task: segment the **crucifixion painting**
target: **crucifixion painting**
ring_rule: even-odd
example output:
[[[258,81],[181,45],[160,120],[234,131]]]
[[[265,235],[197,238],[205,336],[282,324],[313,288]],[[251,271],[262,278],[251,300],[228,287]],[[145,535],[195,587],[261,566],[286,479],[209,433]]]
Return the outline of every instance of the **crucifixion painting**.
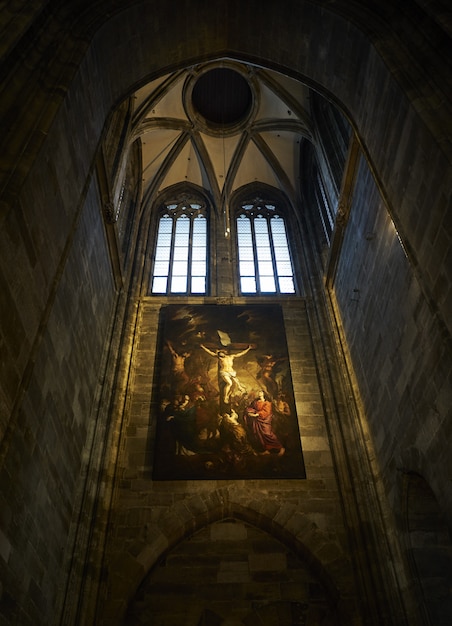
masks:
[[[157,379],[152,414],[156,421],[156,439],[153,464],[153,479],[160,480],[257,478],[305,478],[305,472],[282,311],[279,305],[170,305],[162,308],[160,326],[160,348],[156,363]]]

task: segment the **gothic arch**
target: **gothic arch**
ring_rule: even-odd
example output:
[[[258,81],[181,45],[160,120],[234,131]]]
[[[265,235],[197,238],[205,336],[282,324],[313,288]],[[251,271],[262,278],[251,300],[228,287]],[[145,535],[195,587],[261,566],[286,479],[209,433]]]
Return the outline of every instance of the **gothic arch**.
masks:
[[[405,550],[410,572],[410,581],[418,601],[420,612],[426,625],[445,626],[450,623],[452,616],[452,602],[450,590],[452,586],[452,543],[451,532],[447,525],[435,494],[425,477],[416,471],[404,470],[400,481],[401,499],[401,519]]]
[[[381,22],[368,13],[368,27],[358,31],[365,18],[357,3],[330,3],[338,8],[337,15],[324,8],[324,2],[287,3],[293,13],[288,16],[276,2],[264,14],[260,3],[223,0],[217,3],[194,0],[180,20],[174,20],[170,3],[135,3],[120,13],[122,0],[93,4],[80,0],[71,4],[49,0],[41,3],[42,12],[35,12],[36,22],[28,21],[4,59],[4,117],[7,122],[2,142],[1,217],[23,218],[23,209],[28,209],[30,245],[16,251],[29,285],[39,285],[40,292],[30,311],[25,334],[11,342],[11,355],[18,355],[5,402],[12,407],[5,448],[9,447],[22,408],[29,410],[31,396],[24,398],[24,391],[30,383],[33,367],[46,359],[44,335],[47,328],[52,331],[51,311],[59,313],[57,289],[65,286],[63,273],[70,251],[79,251],[74,242],[86,198],[93,215],[99,206],[93,176],[95,158],[109,112],[139,85],[169,68],[226,55],[259,63],[262,58],[270,65],[306,82],[340,104],[354,125],[391,208],[402,239],[417,265],[441,269],[449,257],[440,257],[441,247],[431,248],[420,238],[423,216],[428,215],[430,233],[444,233],[447,224],[440,206],[444,199],[441,191],[450,179],[444,118],[450,105],[441,90],[448,82],[442,79],[441,38],[434,52],[423,45],[422,32],[411,26],[406,13],[420,4],[409,0],[399,10],[392,2],[382,3]],[[103,457],[98,447],[93,456],[89,474],[103,487]],[[95,321],[104,320],[113,310],[116,295],[111,288]],[[441,291],[431,298],[434,278],[424,275],[428,300],[447,307]],[[4,306],[12,314],[22,295],[12,289]],[[200,14],[206,20],[198,38],[186,35],[197,31]],[[57,481],[52,482],[52,497],[62,505]],[[60,151],[65,156],[66,172],[58,171]],[[50,256],[45,231],[55,235]],[[143,568],[134,555],[129,555],[132,568]],[[421,170],[430,182],[422,194]],[[58,209],[59,228],[49,228]],[[232,28],[225,27],[224,12],[230,14]],[[106,322],[100,329],[99,344],[108,330]],[[70,476],[76,476],[79,458],[75,458]],[[98,432],[102,437],[105,423],[101,415]],[[271,22],[273,38],[263,36]],[[98,381],[98,366],[88,382]],[[59,572],[53,567],[53,590]],[[59,185],[46,185],[50,175]],[[45,538],[45,527],[41,521],[40,538]],[[444,307],[445,323],[452,323]],[[43,258],[47,272],[40,274]],[[38,199],[33,192],[42,185]],[[73,438],[66,437],[66,451]],[[28,497],[35,483],[28,483]],[[425,80],[429,68],[436,71]],[[15,455],[22,447],[10,448]],[[31,470],[41,466],[24,464]],[[96,343],[92,352],[101,353]],[[113,449],[101,448],[112,456]],[[419,252],[411,251],[413,241]],[[58,187],[58,203],[53,195]],[[415,34],[421,40],[414,46]]]
[[[156,11],[147,3],[137,2],[124,8],[119,2],[108,12],[100,2],[90,10],[80,10],[77,16],[61,14],[53,45],[60,53],[54,55],[54,83],[47,81],[45,87],[39,81],[41,61],[48,66],[48,57],[37,60],[34,66],[11,65],[15,84],[21,86],[21,80],[28,81],[30,100],[16,94],[12,83],[9,102],[14,102],[9,132],[4,137],[4,149],[17,164],[4,175],[10,203],[15,204],[17,194],[32,167],[44,177],[44,165],[36,157],[57,117],[66,128],[76,128],[83,119],[86,124],[86,140],[80,142],[77,157],[80,177],[88,178],[108,114],[138,87],[168,71],[202,61],[224,57],[258,63],[265,58],[265,65],[300,80],[330,99],[343,111],[354,128],[410,258],[419,272],[428,299],[432,301],[433,279],[422,269],[432,262],[430,249],[416,250],[415,241],[419,217],[428,211],[434,229],[441,229],[441,197],[425,199],[419,191],[420,181],[412,164],[414,146],[437,146],[436,158],[431,164],[439,180],[447,180],[448,145],[443,136],[443,118],[447,113],[447,97],[440,107],[431,92],[436,87],[424,77],[423,63],[430,63],[439,77],[444,68],[433,59],[431,49],[415,45],[415,28],[408,23],[401,38],[390,4],[380,12],[337,4],[336,12],[314,2],[303,2],[291,7],[290,20],[276,3],[263,12],[252,3],[231,6],[225,2],[210,4],[200,0],[185,13],[179,12],[177,20],[169,7],[161,3]],[[225,28],[224,15],[236,14],[233,29]],[[31,99],[36,103],[35,116],[30,116],[28,104]],[[42,24],[36,39],[45,38],[46,28]],[[199,30],[198,14],[203,14],[204,28]],[[75,197],[71,201],[74,214],[80,199]],[[273,37],[263,36],[271,22]],[[445,310],[442,317],[449,327],[450,318]],[[424,20],[427,30],[436,28],[428,20]],[[45,95],[53,88],[55,93],[50,101]],[[90,99],[78,97],[89,90]],[[440,30],[438,40],[443,46],[443,34]],[[420,10],[413,1],[409,9]],[[378,36],[384,26],[385,38]],[[438,267],[446,261],[438,258]],[[86,84],[97,85],[93,91]],[[124,35],[134,32],[133,39]]]
[[[281,293],[303,293],[303,279],[301,278],[300,263],[297,251],[299,247],[295,244],[300,240],[301,220],[301,211],[297,211],[294,205],[284,192],[268,184],[255,182],[243,185],[232,194],[229,203],[229,207],[231,214],[231,232],[236,244],[232,248],[232,262],[237,271],[237,278],[240,286],[242,278],[239,268],[240,248],[238,241],[238,215],[243,212],[244,203],[257,206],[273,205],[272,211],[276,213],[284,225],[284,230],[288,247],[287,252],[290,256],[290,268],[287,272],[289,279],[288,288]],[[274,279],[277,284],[281,278],[275,269]],[[253,218],[249,215],[246,220],[250,223]],[[273,239],[271,245],[274,255]],[[260,288],[255,290],[260,294]],[[254,255],[256,250],[253,244]]]
[[[270,185],[260,182],[255,183],[249,183],[239,188],[231,195],[231,199],[230,201],[231,205],[236,206],[241,202],[245,201],[251,197],[255,196],[267,198],[281,203],[285,207],[287,213],[294,213],[294,207],[284,192]]]
[[[263,531],[284,545],[305,563],[307,567],[324,589],[339,618],[344,625],[353,623],[354,609],[347,600],[353,595],[353,575],[350,563],[338,543],[331,539],[330,533],[325,533],[294,505],[258,498],[254,499],[251,486],[248,494],[241,490],[237,491],[232,487],[206,492],[201,492],[175,505],[154,525],[145,529],[145,539],[134,548],[134,555],[128,552],[108,567],[108,609],[119,623],[118,614],[124,614],[138,589],[149,573],[175,546],[203,528],[216,522],[232,519],[243,522]],[[99,615],[100,623],[108,624],[109,614]]]
[[[152,249],[155,242],[158,228],[158,218],[159,212],[166,202],[180,202],[198,200],[206,209],[208,216],[208,248],[211,257],[215,252],[215,238],[212,234],[216,218],[215,206],[208,192],[204,189],[192,183],[177,183],[165,189],[154,198],[150,198],[143,200],[139,219],[139,224],[137,230],[137,240],[142,248],[146,257],[145,267],[141,289],[143,295],[149,295],[151,280],[151,265]]]

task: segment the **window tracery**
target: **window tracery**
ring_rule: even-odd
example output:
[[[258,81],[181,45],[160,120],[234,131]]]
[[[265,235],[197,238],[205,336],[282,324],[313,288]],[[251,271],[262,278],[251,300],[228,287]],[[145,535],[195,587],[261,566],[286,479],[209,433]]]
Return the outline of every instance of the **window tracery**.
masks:
[[[285,219],[282,213],[276,205],[258,198],[251,202],[245,202],[241,204],[237,212],[235,221],[237,237],[239,285],[242,294],[295,294],[295,282]]]
[[[206,206],[198,201],[184,199],[179,202],[165,203],[161,209],[158,224],[151,291],[154,294],[164,295],[176,294],[201,295],[207,293],[207,252],[208,248],[207,225],[207,213]]]
[[[250,200],[246,198],[233,204],[233,231],[235,235],[230,241],[232,248],[232,258],[236,260],[235,279],[238,293],[245,295],[261,295],[272,296],[296,294],[297,290],[289,239],[290,226],[284,211],[284,201],[271,199],[263,200],[259,197]],[[168,296],[189,295],[208,295],[213,288],[209,281],[209,267],[216,262],[210,258],[211,253],[208,232],[210,232],[208,202],[197,195],[184,192],[179,198],[166,200],[160,206],[157,219],[150,290],[152,295]]]

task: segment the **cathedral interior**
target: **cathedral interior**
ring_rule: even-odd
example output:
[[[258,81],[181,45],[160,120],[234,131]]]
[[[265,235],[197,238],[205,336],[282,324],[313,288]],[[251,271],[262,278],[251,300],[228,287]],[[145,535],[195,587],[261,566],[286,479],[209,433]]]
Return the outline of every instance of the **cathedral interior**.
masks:
[[[33,0],[7,0],[0,5],[0,222],[0,624],[26,626],[449,626],[452,622],[452,44],[452,9],[448,0]]]

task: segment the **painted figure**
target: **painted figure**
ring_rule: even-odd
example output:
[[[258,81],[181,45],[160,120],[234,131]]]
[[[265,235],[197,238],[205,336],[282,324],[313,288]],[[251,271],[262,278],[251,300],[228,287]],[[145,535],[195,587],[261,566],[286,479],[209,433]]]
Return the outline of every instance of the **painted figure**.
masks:
[[[173,405],[168,406],[165,411],[166,415],[166,421],[171,423],[174,438],[176,442],[176,454],[187,456],[195,454],[197,447],[196,414],[196,409],[191,402],[188,395],[181,395],[176,398]]]
[[[234,389],[236,389],[241,393],[245,393],[246,389],[240,382],[234,369],[234,359],[243,356],[251,350],[252,346],[250,345],[244,350],[235,354],[229,354],[225,349],[221,349],[213,351],[202,344],[199,345],[208,355],[218,358],[218,378],[222,403],[223,402],[227,406],[230,402],[230,396]]]
[[[190,356],[190,352],[185,351],[178,353],[174,348],[171,342],[167,340],[166,343],[172,358],[172,379],[173,393],[179,393],[189,380],[189,377],[185,370],[185,361]]]
[[[260,390],[256,398],[245,411],[244,420],[250,434],[253,444],[263,454],[277,453],[280,457],[286,452],[284,447],[273,430],[272,423],[273,419],[272,404],[267,398],[264,391]]]
[[[256,453],[249,443],[247,433],[243,425],[239,423],[237,412],[233,409],[231,409],[230,413],[224,413],[221,419],[220,431],[223,444],[223,450],[228,452],[230,455],[234,455],[240,458],[244,455],[256,455]]]
[[[268,393],[273,398],[275,398],[278,392],[278,384],[275,378],[275,366],[280,362],[284,360],[283,358],[276,358],[272,355],[264,355],[258,359],[260,370],[257,375],[257,378],[260,384],[264,385]]]

